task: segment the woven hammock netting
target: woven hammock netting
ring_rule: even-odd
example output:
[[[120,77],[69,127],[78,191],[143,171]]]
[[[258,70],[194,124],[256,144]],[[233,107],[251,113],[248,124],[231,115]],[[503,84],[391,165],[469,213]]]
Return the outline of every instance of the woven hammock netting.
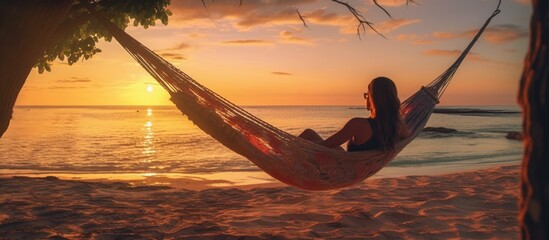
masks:
[[[376,173],[392,160],[395,156],[421,132],[455,72],[493,17],[500,12],[496,10],[488,19],[471,42],[459,57],[449,68],[433,81],[402,102],[401,112],[411,133],[409,137],[400,140],[393,152],[383,152],[378,150],[357,152],[347,152],[321,146],[283,131],[256,117],[202,85],[136,40],[105,18],[96,14],[97,18],[137,62],[170,93],[172,102],[198,127],[228,148],[245,157],[274,178],[284,183],[298,188],[310,190],[325,190],[346,187],[362,181]]]

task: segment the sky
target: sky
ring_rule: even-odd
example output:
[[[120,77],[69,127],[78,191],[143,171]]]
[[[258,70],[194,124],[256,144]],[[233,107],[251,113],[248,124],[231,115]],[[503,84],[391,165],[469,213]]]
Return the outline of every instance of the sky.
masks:
[[[169,8],[172,13],[167,26],[160,24],[150,28],[128,27],[126,32],[205,86],[238,105],[364,105],[363,95],[370,80],[378,76],[387,76],[395,81],[402,101],[435,78],[450,66],[496,7],[498,0],[415,0],[416,4],[406,4],[404,0],[378,0],[391,15],[392,19],[373,4],[372,0],[348,0],[384,37],[370,30],[357,35],[357,22],[346,8],[329,0],[243,0],[241,6],[239,0],[205,0],[206,9],[200,0],[173,0]],[[18,105],[170,105],[169,96],[130,56],[114,39],[110,42],[101,41],[97,46],[103,51],[90,59],[70,66],[60,60],[54,63],[51,71],[39,75],[37,69],[32,70],[17,100]],[[503,0],[500,14],[494,18],[490,26],[462,64],[440,101],[440,105],[454,106],[475,105],[515,105],[524,56],[527,52],[531,3],[527,0]],[[304,26],[296,9],[300,13],[308,27]]]

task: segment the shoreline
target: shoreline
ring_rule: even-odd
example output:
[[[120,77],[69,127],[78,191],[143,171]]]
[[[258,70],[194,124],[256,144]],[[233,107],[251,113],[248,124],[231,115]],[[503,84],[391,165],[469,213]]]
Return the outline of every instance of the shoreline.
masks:
[[[12,177],[0,179],[0,234],[4,239],[39,238],[72,239],[90,238],[111,239],[157,239],[162,238],[195,239],[313,239],[323,238],[356,239],[432,238],[439,239],[457,238],[474,239],[517,239],[520,231],[517,218],[520,174],[520,165],[515,164],[479,170],[441,175],[370,179],[351,187],[319,192],[305,191],[286,186],[264,186],[248,188],[225,187],[190,190],[160,186],[136,186],[126,182],[61,180],[54,177],[44,178]]]
[[[41,178],[46,178],[70,181],[105,182],[121,182],[128,183],[135,186],[164,186],[179,189],[198,190],[202,190],[210,188],[228,188],[251,189],[257,187],[282,187],[287,185],[273,178],[262,170],[254,171],[219,172],[194,174],[184,173],[163,173],[141,172],[115,173],[81,173],[58,171],[51,171],[47,172],[27,170],[0,170],[0,179],[18,177]],[[496,164],[476,165],[476,168],[469,168],[462,165],[444,165],[418,168],[404,167],[386,167],[382,169],[377,173],[364,181],[371,179],[396,178],[423,176],[435,176],[475,171],[480,171],[496,167],[512,166],[517,164],[510,163],[502,164],[497,162]],[[410,174],[411,170],[415,171]]]

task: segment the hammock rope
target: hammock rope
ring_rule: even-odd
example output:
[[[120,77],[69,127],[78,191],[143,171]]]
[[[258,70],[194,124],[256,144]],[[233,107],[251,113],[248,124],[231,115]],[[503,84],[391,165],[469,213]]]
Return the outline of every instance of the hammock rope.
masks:
[[[500,0],[498,5],[496,9],[490,17],[486,21],[482,27],[479,30],[472,40],[452,65],[444,72],[430,83],[426,86],[433,92],[436,93],[437,99],[440,98],[446,89],[450,81],[460,65],[478,40],[489,24],[493,18],[501,12],[499,8],[501,4],[501,0]]]
[[[422,131],[440,97],[457,69],[493,17],[499,13],[499,7],[488,19],[476,36],[456,61],[442,74],[427,86],[422,88],[402,103],[401,110],[406,123],[412,135],[399,141],[394,152],[383,152],[378,150],[359,152],[348,152],[327,148],[303,139],[283,131],[258,118],[202,85],[136,40],[105,18],[95,13],[97,19],[108,30],[136,61],[170,93],[172,102],[198,127],[228,148],[250,160],[261,169],[276,179],[289,185],[308,190],[324,190],[345,187],[359,182],[376,173],[388,163],[409,143]]]

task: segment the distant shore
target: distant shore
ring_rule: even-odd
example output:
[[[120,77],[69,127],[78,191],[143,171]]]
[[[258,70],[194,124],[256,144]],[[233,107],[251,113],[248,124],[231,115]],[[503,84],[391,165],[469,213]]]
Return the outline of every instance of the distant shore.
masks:
[[[517,114],[521,114],[521,110],[499,109],[485,109],[473,107],[459,106],[453,107],[449,107],[443,106],[441,107],[436,107],[433,111],[433,113],[442,114],[448,114],[471,115],[496,115]],[[349,107],[349,109],[367,109],[364,107]]]
[[[0,237],[7,239],[50,238],[61,239],[77,239],[86,238],[119,239],[123,238],[140,239],[176,238],[181,239],[304,239],[330,238],[355,239],[433,238],[438,239],[456,238],[469,239],[515,239],[519,237],[517,214],[520,166],[515,164],[480,170],[441,175],[370,179],[349,188],[318,192],[305,191],[279,184],[240,188],[230,187],[219,187],[194,190],[151,185],[133,185],[127,182],[61,180],[55,177],[37,178],[22,177],[0,178]]]
[[[466,108],[435,108],[433,112],[433,113],[446,114],[463,114],[472,115],[493,114],[518,114],[522,113],[520,111],[508,110],[498,110],[488,109]]]

